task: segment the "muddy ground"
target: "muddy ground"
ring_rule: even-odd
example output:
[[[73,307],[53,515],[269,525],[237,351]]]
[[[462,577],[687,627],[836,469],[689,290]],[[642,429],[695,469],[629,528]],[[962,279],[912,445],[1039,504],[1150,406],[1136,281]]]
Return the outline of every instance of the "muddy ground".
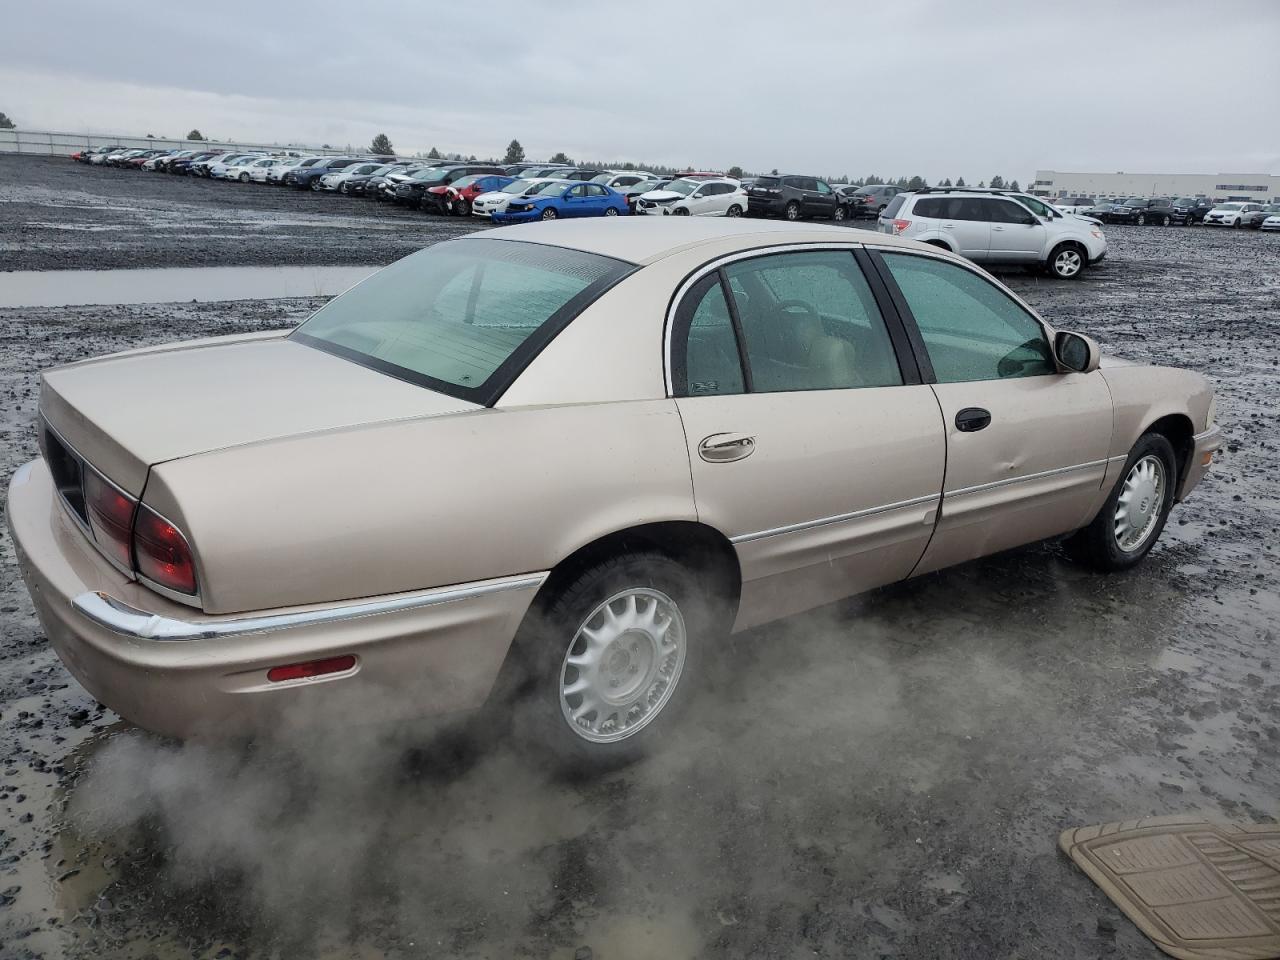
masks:
[[[1054,847],[1063,827],[1156,814],[1190,814],[1251,823],[1280,817],[1280,555],[1280,389],[1280,238],[1196,229],[1113,228],[1109,260],[1077,284],[1017,275],[1006,278],[1055,323],[1091,334],[1115,355],[1194,367],[1216,382],[1227,442],[1206,482],[1174,515],[1153,555],[1131,574],[1104,578],[1067,563],[1057,545],[1036,545],[751,631],[720,656],[723,678],[677,741],[655,758],[590,783],[559,780],[473,727],[370,730],[251,751],[166,743],[132,729],[80,691],[48,649],[16,572],[11,541],[0,538],[0,957],[543,958],[1042,958],[1154,958],[1161,955]],[[53,363],[134,345],[295,323],[316,301],[278,301],[0,311],[0,474],[33,456],[36,370]],[[0,235],[11,239],[32,209],[3,204],[15,188],[7,173],[0,189]],[[348,235],[315,228],[305,254],[325,263]],[[174,243],[143,234],[136,255],[161,263]],[[194,217],[196,227],[225,215],[216,204]],[[74,237],[55,255],[76,266]]]
[[[484,226],[479,220],[433,216],[374,200],[271,186],[85,165],[63,158],[0,154],[0,270],[106,269],[183,266],[385,264],[440,239]]]

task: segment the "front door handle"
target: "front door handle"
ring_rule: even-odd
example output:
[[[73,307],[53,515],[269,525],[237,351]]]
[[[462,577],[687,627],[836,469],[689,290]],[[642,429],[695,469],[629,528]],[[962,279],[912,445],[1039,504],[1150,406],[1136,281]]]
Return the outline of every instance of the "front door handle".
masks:
[[[699,456],[705,461],[711,463],[731,462],[743,459],[751,455],[755,448],[755,437],[729,433],[717,433],[704,438],[698,446]]]
[[[960,410],[955,417],[955,427],[962,432],[977,432],[990,425],[992,418],[990,412],[982,408],[972,407]]]

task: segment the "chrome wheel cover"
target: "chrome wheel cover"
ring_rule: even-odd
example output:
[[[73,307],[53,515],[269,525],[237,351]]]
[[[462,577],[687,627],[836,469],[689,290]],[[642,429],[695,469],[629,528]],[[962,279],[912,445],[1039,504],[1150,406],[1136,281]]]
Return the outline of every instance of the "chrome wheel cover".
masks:
[[[616,594],[596,607],[579,627],[563,659],[560,674],[559,698],[563,718],[575,734],[592,743],[614,743],[632,736],[649,724],[670,700],[683,671],[687,648],[685,621],[673,599],[655,589],[634,586]]]
[[[1124,480],[1114,516],[1114,534],[1117,546],[1122,552],[1131,553],[1143,547],[1150,538],[1158,523],[1162,510],[1166,485],[1166,473],[1164,461],[1152,454],[1148,454],[1135,463]]]
[[[1074,276],[1082,268],[1082,258],[1078,251],[1071,249],[1066,249],[1059,252],[1055,258],[1053,266],[1055,271],[1059,276],[1066,277]]]

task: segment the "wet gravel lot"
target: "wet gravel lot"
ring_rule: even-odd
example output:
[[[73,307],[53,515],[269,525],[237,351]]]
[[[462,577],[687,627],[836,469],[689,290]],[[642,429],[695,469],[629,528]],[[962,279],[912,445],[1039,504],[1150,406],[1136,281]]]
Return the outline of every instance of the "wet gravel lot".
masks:
[[[0,534],[0,957],[617,958],[1154,958],[1160,955],[1054,847],[1063,827],[1156,814],[1191,813],[1251,823],[1280,817],[1280,612],[1277,529],[1280,524],[1280,237],[1233,231],[1110,227],[1111,256],[1083,281],[1065,284],[1016,273],[1005,278],[1056,324],[1091,334],[1112,354],[1197,368],[1216,382],[1227,443],[1205,483],[1176,511],[1148,562],[1129,574],[1104,578],[1067,563],[1057,546],[1038,544],[749,632],[718,657],[718,681],[679,740],[658,757],[591,783],[558,780],[471,725],[391,731],[375,727],[251,750],[167,743],[129,728],[76,687],[47,647],[19,579],[8,534]],[[0,157],[0,238],[6,267],[39,268],[182,264],[385,262],[456,229],[456,222],[349,212],[363,202]],[[36,371],[55,363],[136,345],[295,324],[318,300],[0,310],[0,474],[35,456]],[[118,225],[96,241],[80,224]],[[327,218],[300,228],[299,215]]]

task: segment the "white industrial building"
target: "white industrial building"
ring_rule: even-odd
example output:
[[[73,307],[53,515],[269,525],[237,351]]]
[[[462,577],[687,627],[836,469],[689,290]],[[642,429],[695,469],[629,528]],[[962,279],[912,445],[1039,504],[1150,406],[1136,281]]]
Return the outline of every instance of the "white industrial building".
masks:
[[[1037,195],[1053,198],[1082,196],[1100,199],[1112,199],[1134,197],[1203,197],[1220,202],[1229,200],[1280,201],[1280,176],[1251,173],[1187,174],[1069,172],[1050,170],[1037,170],[1032,191]]]

